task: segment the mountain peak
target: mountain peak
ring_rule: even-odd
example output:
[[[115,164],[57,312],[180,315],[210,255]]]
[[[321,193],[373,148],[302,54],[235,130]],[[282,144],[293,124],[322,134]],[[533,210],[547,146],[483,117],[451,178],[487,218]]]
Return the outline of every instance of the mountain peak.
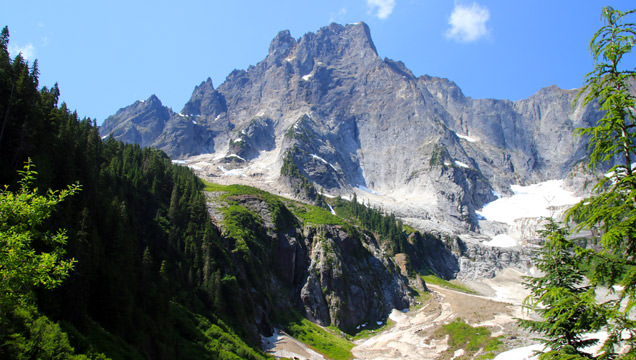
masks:
[[[371,38],[370,30],[367,24],[363,22],[344,25],[333,23],[314,32],[307,33],[297,40],[292,37],[289,30],[280,31],[272,41],[269,48],[269,56],[280,59],[289,57],[295,50],[297,46],[310,47],[310,51],[311,57],[331,56],[335,48],[360,50],[369,49],[371,52],[370,56],[377,56],[377,50]]]
[[[361,21],[356,23],[348,24],[344,26],[336,23],[332,23],[328,26],[322,28],[315,34],[319,36],[337,35],[341,38],[340,41],[345,41],[350,44],[357,44],[358,47],[369,48],[377,55],[377,51],[371,37],[370,29],[366,23]]]
[[[377,50],[374,44],[371,36],[371,32],[369,27],[365,22],[359,21],[361,22],[346,25],[345,29],[349,30],[352,35],[359,37],[366,43],[366,45],[370,47],[375,53],[377,56]]]
[[[189,101],[184,106],[180,113],[192,115],[200,115],[205,114],[209,115],[214,114],[215,116],[219,113],[226,111],[225,99],[214,88],[213,82],[209,76],[207,79],[194,88],[193,92]]]
[[[270,55],[286,57],[296,44],[296,40],[292,37],[289,30],[283,30],[285,31],[280,31],[272,41],[269,48],[269,53]]]
[[[152,94],[147,100],[143,101],[143,103],[147,103],[149,105],[157,105],[162,106],[162,103],[158,97],[154,94]]]
[[[196,93],[210,91],[215,91],[212,79],[209,77],[204,81],[202,81],[199,85],[195,86],[193,93]]]

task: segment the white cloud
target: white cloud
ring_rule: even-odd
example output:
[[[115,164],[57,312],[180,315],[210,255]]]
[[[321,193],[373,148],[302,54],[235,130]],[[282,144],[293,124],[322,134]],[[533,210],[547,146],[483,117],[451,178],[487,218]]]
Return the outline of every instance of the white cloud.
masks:
[[[461,42],[472,42],[486,35],[488,31],[486,24],[490,17],[490,13],[487,7],[474,3],[469,6],[457,4],[450,15],[449,22],[450,27],[446,34],[447,37]]]
[[[370,9],[369,13],[381,19],[386,19],[392,12],[396,4],[395,0],[367,0],[367,5]]]
[[[36,49],[35,48],[31,43],[27,43],[27,44],[22,46],[12,45],[9,46],[9,53],[10,53],[12,57],[17,56],[18,53],[21,53],[23,58],[31,61],[35,60]]]

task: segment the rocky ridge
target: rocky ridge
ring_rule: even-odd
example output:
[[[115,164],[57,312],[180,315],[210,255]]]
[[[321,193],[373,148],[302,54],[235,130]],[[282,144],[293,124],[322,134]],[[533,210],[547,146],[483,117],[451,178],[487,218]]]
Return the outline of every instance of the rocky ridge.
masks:
[[[180,159],[204,177],[220,183],[239,183],[253,185],[275,193],[302,198],[302,192],[292,188],[307,185],[304,181],[293,181],[280,173],[286,158],[291,160],[298,176],[312,184],[322,194],[347,197],[354,193],[364,202],[390,211],[419,229],[447,234],[479,233],[486,229],[475,211],[496,198],[495,193],[510,194],[510,184],[528,184],[551,179],[572,178],[587,154],[587,139],[575,136],[573,129],[593,125],[600,116],[597,106],[572,105],[577,92],[552,86],[542,89],[529,98],[517,101],[472,98],[465,96],[457,85],[450,80],[427,75],[416,77],[402,62],[380,58],[366,23],[344,25],[332,24],[296,39],[287,31],[280,32],[271,42],[267,56],[259,63],[244,70],[234,70],[217,89],[209,78],[196,87],[180,114],[161,106],[155,96],[122,109],[106,120],[100,130],[102,134],[164,150],[174,159]],[[469,244],[480,242],[477,236],[466,242],[466,250],[487,259],[493,257]],[[482,266],[465,263],[463,273],[469,273]],[[509,259],[518,259],[523,255],[510,253]],[[491,271],[482,269],[476,272],[485,275]]]

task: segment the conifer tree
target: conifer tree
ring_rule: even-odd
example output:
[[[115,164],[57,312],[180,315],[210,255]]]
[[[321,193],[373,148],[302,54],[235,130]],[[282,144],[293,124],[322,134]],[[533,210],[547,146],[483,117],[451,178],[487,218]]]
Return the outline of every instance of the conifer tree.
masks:
[[[590,50],[596,63],[594,70],[587,75],[585,85],[579,94],[584,97],[584,104],[597,102],[605,113],[595,126],[578,130],[581,135],[590,137],[590,167],[595,168],[602,163],[615,159],[616,165],[594,186],[592,195],[575,206],[569,211],[567,219],[579,223],[575,230],[596,229],[601,233],[600,240],[601,250],[597,252],[588,249],[584,254],[595,264],[592,274],[592,284],[620,284],[619,301],[605,303],[610,311],[608,318],[609,337],[603,347],[601,358],[615,358],[618,344],[627,351],[627,358],[636,359],[636,323],[629,316],[636,306],[636,177],[634,173],[636,116],[636,98],[633,91],[636,84],[636,69],[625,68],[621,61],[630,53],[636,42],[636,24],[628,21],[636,9],[624,12],[606,6],[602,11],[603,26],[596,32],[590,43]]]
[[[545,347],[539,356],[539,360],[554,359],[583,359],[594,358],[592,354],[587,353],[584,349],[598,342],[598,339],[584,339],[583,334],[599,329],[605,322],[604,309],[596,304],[594,288],[582,285],[585,277],[580,262],[576,255],[577,246],[567,238],[568,230],[551,218],[546,220],[546,226],[538,233],[546,239],[544,245],[537,251],[534,266],[545,275],[538,277],[525,277],[525,284],[532,292],[525,300],[523,305],[527,310],[536,312],[541,318],[540,320],[523,319],[517,320],[520,326],[543,336],[542,341]]]

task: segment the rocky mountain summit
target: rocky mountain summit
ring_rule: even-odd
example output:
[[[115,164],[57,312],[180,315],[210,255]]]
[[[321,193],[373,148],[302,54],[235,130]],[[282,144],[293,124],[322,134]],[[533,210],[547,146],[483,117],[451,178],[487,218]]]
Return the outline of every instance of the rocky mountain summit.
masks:
[[[250,184],[273,192],[303,197],[299,186],[330,196],[349,196],[354,193],[363,201],[390,211],[421,229],[453,233],[480,230],[477,210],[500,194],[511,194],[510,184],[528,184],[551,179],[564,179],[587,155],[587,140],[574,135],[573,129],[593,125],[600,116],[597,106],[572,105],[577,92],[552,86],[542,89],[529,98],[517,101],[469,98],[451,80],[426,75],[417,77],[401,62],[381,58],[372,41],[369,27],[363,23],[344,25],[332,24],[296,39],[287,31],[280,32],[272,41],[266,58],[245,70],[234,70],[217,89],[209,78],[195,88],[191,97],[179,114],[163,106],[155,96],[124,108],[105,120],[100,130],[103,135],[162,149],[174,159],[182,160],[201,175],[217,182]]]

